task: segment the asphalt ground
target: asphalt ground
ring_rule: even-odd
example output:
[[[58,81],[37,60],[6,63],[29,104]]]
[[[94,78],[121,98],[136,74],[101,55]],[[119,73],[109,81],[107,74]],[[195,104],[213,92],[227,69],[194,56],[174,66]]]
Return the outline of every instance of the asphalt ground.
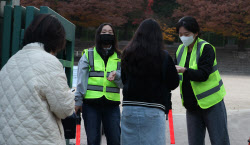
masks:
[[[228,118],[228,128],[231,145],[248,145],[247,141],[250,136],[250,76],[246,75],[222,75],[222,77],[227,93],[224,99],[227,110]],[[173,114],[174,125],[175,137],[175,145],[188,145],[187,132],[185,110],[181,103],[181,99],[179,93],[179,88],[178,88],[172,92]],[[81,134],[81,145],[87,145],[86,136],[83,123],[82,121]],[[166,120],[166,126],[167,126],[166,130],[167,144],[170,144],[168,123]],[[210,145],[209,135],[206,132],[206,137],[205,139],[206,145]],[[106,145],[105,134],[102,137],[102,145]],[[70,140],[71,143],[75,143],[75,140]],[[122,100],[122,94],[121,97]],[[122,111],[122,106],[121,109]]]

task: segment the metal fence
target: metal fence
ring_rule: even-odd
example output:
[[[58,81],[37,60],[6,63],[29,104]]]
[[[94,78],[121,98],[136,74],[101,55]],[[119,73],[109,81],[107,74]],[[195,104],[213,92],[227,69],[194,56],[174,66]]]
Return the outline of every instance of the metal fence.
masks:
[[[66,38],[67,42],[66,45],[66,49],[62,52],[58,53],[57,57],[63,65],[65,68],[65,72],[68,79],[68,83],[71,88],[72,86],[73,67],[74,63],[74,53],[75,33],[75,29],[76,29],[75,25],[70,22],[60,15],[48,7],[42,5],[39,9],[33,6],[29,6],[25,7],[21,6],[14,6],[14,8],[11,4],[11,1],[7,1],[6,5],[4,7],[4,11],[2,27],[2,37],[1,50],[0,48],[1,54],[0,52],[1,57],[0,68],[2,68],[7,62],[9,58],[22,48],[22,42],[24,35],[25,30],[29,26],[33,19],[37,14],[51,14],[58,18],[64,27],[66,32]]]

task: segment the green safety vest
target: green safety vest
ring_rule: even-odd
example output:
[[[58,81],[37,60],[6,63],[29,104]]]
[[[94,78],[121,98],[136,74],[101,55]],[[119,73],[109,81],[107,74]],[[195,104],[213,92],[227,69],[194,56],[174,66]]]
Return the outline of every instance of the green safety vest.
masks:
[[[226,94],[226,92],[221,78],[219,72],[217,68],[217,64],[216,57],[213,65],[213,69],[208,79],[204,82],[202,82],[190,81],[194,94],[197,100],[199,106],[203,109],[205,109],[210,107],[220,102]],[[189,68],[196,70],[198,70],[198,63],[199,59],[202,54],[205,45],[209,43],[199,38],[198,38],[195,43],[192,50],[189,63]],[[177,63],[179,66],[183,67],[185,66],[188,49],[188,47],[186,47],[182,44],[181,44],[178,49],[176,53]],[[184,103],[182,91],[183,74],[179,72],[180,84],[180,91],[182,99],[182,103]],[[216,53],[215,48],[215,47],[210,44],[213,48]]]
[[[85,49],[82,54],[86,53],[86,56],[89,61],[89,74],[87,90],[86,94],[84,98],[87,99],[95,99],[100,98],[104,95],[108,100],[115,101],[120,101],[120,90],[114,82],[114,81],[111,82],[107,80],[108,75],[109,77],[110,72],[114,71],[119,70],[121,65],[121,61],[116,52],[111,56],[110,56],[108,60],[105,68],[105,64],[103,60],[96,50],[95,46],[94,48],[89,49]]]

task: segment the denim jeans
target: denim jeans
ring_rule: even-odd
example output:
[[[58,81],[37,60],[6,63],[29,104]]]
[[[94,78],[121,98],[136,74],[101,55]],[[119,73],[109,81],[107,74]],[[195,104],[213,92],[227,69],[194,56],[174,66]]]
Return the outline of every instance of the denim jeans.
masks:
[[[121,122],[121,144],[124,145],[166,145],[166,133],[165,135],[166,127],[166,120],[164,111],[161,110],[156,108],[152,108],[139,106],[123,106],[123,110]]]
[[[87,141],[88,145],[100,145],[101,137],[101,122],[103,125],[104,131],[107,141],[107,145],[120,145],[120,135],[121,131],[120,126],[120,110],[119,106],[94,106],[84,103],[82,107],[82,115],[84,120],[84,124],[87,137]]]
[[[186,113],[187,125],[188,137],[189,145],[205,145],[205,142],[204,142],[206,130],[207,129],[209,134],[210,140],[212,145],[230,145],[229,134],[228,136],[227,119],[227,115],[225,105],[223,99],[222,101],[215,105],[207,109],[205,109],[194,111],[188,111],[188,109]]]

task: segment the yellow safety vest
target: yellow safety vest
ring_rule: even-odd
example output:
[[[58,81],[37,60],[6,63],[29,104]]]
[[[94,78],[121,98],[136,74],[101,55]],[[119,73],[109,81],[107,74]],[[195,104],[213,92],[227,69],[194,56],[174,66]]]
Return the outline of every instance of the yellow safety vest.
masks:
[[[114,71],[119,70],[121,65],[121,61],[116,52],[111,56],[110,56],[108,60],[105,68],[105,64],[103,60],[96,50],[95,46],[94,48],[88,49],[84,49],[83,54],[85,53],[87,58],[89,61],[89,74],[87,90],[85,97],[85,99],[95,99],[100,98],[104,95],[108,100],[115,101],[120,101],[120,90],[114,82],[114,81],[111,82],[107,80],[108,75],[109,77],[110,72]]]
[[[206,109],[220,102],[226,94],[226,92],[221,78],[219,72],[217,68],[217,64],[216,57],[213,65],[213,69],[208,79],[204,82],[202,82],[190,81],[194,94],[197,100],[198,104],[201,108]],[[195,43],[192,50],[190,58],[189,67],[190,68],[196,70],[198,70],[198,63],[199,59],[202,54],[205,45],[209,43],[199,38],[198,38]],[[182,44],[181,44],[178,49],[176,53],[177,63],[177,65],[184,67],[185,66],[188,49],[188,47],[186,47]],[[182,99],[182,103],[184,103],[182,91],[183,74],[179,72],[180,84],[180,91]],[[215,47],[210,44],[213,48],[216,53],[215,48]]]

